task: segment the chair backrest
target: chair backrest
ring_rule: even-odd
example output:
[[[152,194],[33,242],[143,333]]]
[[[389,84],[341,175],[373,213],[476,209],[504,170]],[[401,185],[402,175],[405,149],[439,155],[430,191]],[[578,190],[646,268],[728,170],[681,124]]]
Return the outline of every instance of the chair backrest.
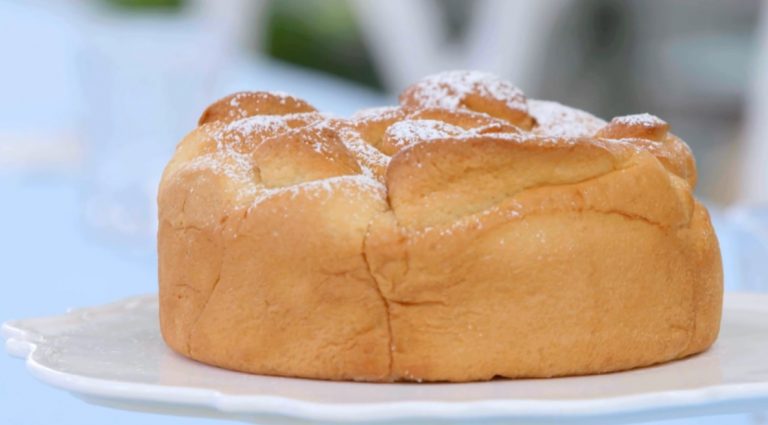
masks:
[[[411,83],[426,75],[449,69],[480,69],[501,75],[523,89],[534,87],[549,35],[561,14],[567,13],[573,0],[550,0],[526,1],[486,0],[472,2],[466,30],[460,42],[446,43],[443,36],[444,29],[437,3],[429,0],[407,0],[363,1],[351,0],[349,4],[356,14],[361,29],[388,89],[396,93]]]
[[[756,45],[757,52],[753,69],[753,80],[747,103],[743,155],[740,163],[741,169],[740,197],[739,201],[752,204],[753,203],[768,204],[768,0],[763,0],[762,14],[758,26]]]

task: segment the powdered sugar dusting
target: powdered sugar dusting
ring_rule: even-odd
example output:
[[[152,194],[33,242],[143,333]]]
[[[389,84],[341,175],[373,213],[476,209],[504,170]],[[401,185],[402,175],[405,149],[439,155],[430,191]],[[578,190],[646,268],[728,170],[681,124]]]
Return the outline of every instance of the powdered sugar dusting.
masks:
[[[382,107],[368,108],[355,112],[352,116],[352,120],[359,120],[382,119],[387,119],[396,116],[399,112],[401,108],[394,106],[386,106]]]
[[[493,75],[479,72],[454,71],[431,76],[411,88],[404,96],[404,103],[412,102],[404,108],[398,107],[372,108],[356,112],[351,120],[324,115],[316,112],[304,112],[282,115],[260,115],[250,116],[203,128],[209,133],[211,146],[203,148],[203,154],[185,164],[188,168],[210,170],[227,178],[240,198],[255,205],[277,194],[317,197],[341,190],[350,196],[360,192],[359,187],[383,192],[386,197],[386,189],[379,181],[391,158],[374,146],[389,153],[420,143],[447,138],[462,140],[479,136],[519,143],[557,144],[572,143],[591,137],[605,125],[604,121],[588,113],[553,102],[531,100],[529,104],[519,89]],[[324,156],[338,155],[338,140],[356,158],[361,170],[360,174],[306,182],[282,188],[266,188],[260,179],[258,160],[252,153],[263,141],[301,130],[301,138],[317,153]],[[529,133],[502,122],[464,128],[450,123],[455,117],[444,110],[460,111],[469,94],[505,102],[508,107],[530,112],[537,124]],[[366,120],[388,125],[381,140],[372,145],[365,140],[355,123]],[[620,124],[654,127],[666,123],[649,114],[640,114],[613,119]],[[413,107],[443,109],[435,113],[438,119],[415,119],[414,114],[423,109],[407,109]],[[241,113],[245,93],[234,94],[229,102],[236,114]],[[292,99],[288,94],[270,93],[283,101]],[[411,114],[411,119],[406,118],[406,112]]]
[[[206,140],[214,145],[204,151],[213,151],[191,160],[184,165],[187,170],[207,170],[227,178],[231,183],[231,187],[237,190],[236,196],[240,199],[255,199],[255,203],[280,193],[288,192],[293,196],[303,192],[315,196],[338,188],[349,191],[351,197],[353,191],[347,190],[352,186],[385,191],[384,187],[376,179],[376,174],[372,168],[386,167],[390,158],[365,142],[357,131],[346,120],[314,112],[279,115],[259,115],[246,117],[226,124],[201,128],[210,137]],[[338,135],[341,142],[357,159],[362,171],[360,175],[339,177],[302,183],[284,188],[266,189],[259,178],[257,159],[253,156],[253,152],[263,141],[308,128],[313,129],[301,135],[316,153],[326,156],[337,155],[323,132],[329,130]],[[237,98],[232,99],[237,104]]]
[[[450,71],[437,74],[426,78],[414,86],[413,97],[421,108],[437,108],[453,110],[460,108],[467,96],[474,93],[482,97],[504,102],[508,108],[523,111],[527,109],[525,96],[520,89],[492,74],[475,71]]]
[[[230,109],[228,110],[227,115],[231,118],[238,119],[247,117],[252,114],[242,105],[242,99],[257,96],[272,97],[271,101],[276,101],[281,105],[287,104],[288,100],[296,100],[294,97],[286,93],[278,91],[271,91],[269,92],[261,92],[257,93],[249,92],[240,92],[233,94],[229,102]]]
[[[325,139],[325,136],[321,130],[328,128],[328,120],[324,119],[308,127],[311,129],[315,129],[316,131],[305,132],[303,136],[306,141],[310,142],[313,150],[320,155],[329,156],[334,156],[336,155],[329,144]],[[301,131],[301,127],[295,131]]]
[[[389,164],[390,157],[384,154],[363,140],[359,133],[351,129],[344,129],[341,133],[341,138],[344,145],[357,159],[364,175],[371,177],[376,176],[371,167],[384,168]]]
[[[368,163],[385,166],[389,163],[390,158],[382,153],[372,146],[364,141],[360,135],[352,130],[347,130],[348,132],[342,136],[342,140],[346,147],[354,154]]]
[[[654,115],[646,113],[639,114],[629,115],[613,118],[611,124],[618,124],[628,126],[636,126],[648,128],[656,128],[666,126],[667,123]]]
[[[378,196],[385,196],[386,190],[385,186],[369,176],[359,175],[347,175],[328,178],[305,182],[290,186],[278,188],[261,188],[253,201],[252,208],[258,205],[266,200],[279,195],[288,194],[292,199],[299,196],[320,199],[327,198],[333,194],[339,194],[346,198],[358,196],[362,193],[374,193]]]
[[[317,129],[306,136],[314,151],[322,155],[333,155],[332,149],[322,132],[327,129],[335,132],[347,150],[353,154],[361,168],[360,181],[375,182],[379,189],[384,189],[376,180],[389,163],[390,157],[365,141],[359,131],[354,128],[352,121],[312,112],[281,115],[259,115],[242,118],[220,126],[212,126],[208,131],[215,146],[213,153],[200,156],[186,165],[192,168],[209,169],[230,179],[240,190],[240,196],[261,199],[289,190],[298,192],[321,187],[330,190],[333,180],[304,183],[284,189],[264,189],[258,177],[258,167],[252,154],[253,150],[264,140],[309,127]],[[480,136],[523,142],[531,138],[517,131],[510,131],[502,125],[492,125],[466,129],[443,121],[431,119],[407,119],[390,124],[384,135],[385,141],[398,150],[418,143],[447,138],[462,139]],[[573,138],[591,135],[604,125],[603,121],[587,113],[552,102],[531,101],[531,112],[540,125],[531,134],[540,144],[550,140],[553,144],[564,138]],[[444,107],[457,102],[468,92],[488,91],[485,95],[491,93],[511,98],[522,94],[515,88],[487,74],[467,72],[453,72],[439,75],[422,84],[421,89],[434,90],[427,97],[427,103],[438,102]],[[365,110],[355,114],[356,119],[388,119],[399,117],[402,112],[397,106]],[[640,122],[651,122],[654,117],[646,115],[621,118]],[[231,100],[232,106],[238,106],[240,97],[235,95]],[[443,90],[447,97],[439,99],[435,96]]]
[[[352,127],[349,121],[344,119],[331,117],[326,117],[326,119],[317,123],[315,126],[319,129],[329,129],[337,134],[340,140],[345,147],[356,159],[361,169],[363,175],[374,178],[375,174],[371,167],[380,168],[386,167],[390,158],[366,142],[357,130]]]
[[[286,123],[286,117],[281,115],[255,115],[231,122],[223,128],[222,132],[233,132],[243,136],[247,136],[256,133],[269,133],[273,134],[282,131],[287,131],[289,128]]]
[[[391,125],[386,131],[385,136],[392,144],[399,148],[403,148],[420,142],[460,135],[466,132],[463,128],[440,121],[432,120],[404,120]]]
[[[273,90],[268,92],[266,92],[273,96],[277,97],[281,99],[281,103],[286,103],[287,99],[291,99],[295,100],[296,98],[292,95],[286,92],[278,90]]]
[[[573,108],[568,107],[556,102],[537,100],[531,100],[528,101],[530,115],[536,119],[538,125],[533,129],[533,133],[546,136],[565,138],[587,137],[591,137],[601,128],[605,125],[604,121],[586,112]]]
[[[254,168],[249,158],[244,155],[233,152],[225,156],[218,152],[205,155],[196,158],[187,163],[185,167],[186,170],[206,170],[218,175],[224,176],[231,182],[230,189],[235,189],[235,197],[239,199],[246,199],[252,197],[255,193],[257,188],[253,173]]]
[[[208,134],[208,143],[214,143],[213,152],[198,157],[188,162],[184,167],[189,170],[209,170],[215,174],[224,176],[233,183],[233,187],[237,188],[236,197],[241,198],[251,197],[255,193],[258,182],[254,173],[256,167],[251,152],[265,137],[256,138],[252,135],[269,136],[287,132],[291,128],[285,123],[288,116],[268,115],[258,115],[244,118],[234,121],[222,126],[214,126],[202,129]]]
[[[242,98],[248,96],[248,93],[244,92],[240,92],[233,95],[230,101],[230,105],[232,108],[228,110],[228,116],[232,118],[243,118],[249,115],[248,114],[247,110],[241,106],[241,102]]]
[[[518,141],[525,140],[519,133],[501,132],[490,132],[486,133],[481,133],[483,137],[501,140]],[[469,138],[473,137],[479,134],[476,130],[471,132],[466,133],[465,137]]]
[[[222,127],[217,127],[209,131],[210,136],[217,142],[217,150],[223,152],[234,151],[243,153],[252,152],[263,140],[284,134],[295,128],[305,127],[319,120],[325,119],[322,115],[314,112],[308,113],[296,113],[281,115],[257,115],[239,119],[231,122]]]

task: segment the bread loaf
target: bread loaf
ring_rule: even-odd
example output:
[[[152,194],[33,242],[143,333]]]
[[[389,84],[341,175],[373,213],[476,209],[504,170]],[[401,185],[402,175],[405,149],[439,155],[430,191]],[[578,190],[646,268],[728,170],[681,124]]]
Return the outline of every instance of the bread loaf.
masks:
[[[618,371],[679,359],[706,350],[717,338],[721,314],[723,277],[719,249],[706,209],[692,196],[697,174],[691,151],[660,118],[646,114],[617,117],[607,123],[587,113],[552,102],[527,99],[520,90],[493,75],[455,70],[428,77],[405,90],[398,106],[361,111],[348,119],[326,116],[301,99],[279,93],[241,92],[217,101],[204,112],[197,127],[181,141],[160,182],[158,247],[161,331],[168,345],[177,353],[208,364],[251,373],[336,380],[387,381],[464,381],[591,374]]]

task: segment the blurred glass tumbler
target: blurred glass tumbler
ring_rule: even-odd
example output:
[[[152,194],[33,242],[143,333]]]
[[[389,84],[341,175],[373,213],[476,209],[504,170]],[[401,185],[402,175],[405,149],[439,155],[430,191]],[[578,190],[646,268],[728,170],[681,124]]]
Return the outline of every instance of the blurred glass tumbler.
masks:
[[[223,60],[222,39],[201,20],[181,14],[134,14],[124,15],[98,14],[88,19],[81,69],[86,112],[87,156],[85,215],[87,222],[98,230],[100,236],[126,246],[120,247],[143,252],[154,249],[156,225],[156,189],[161,173],[178,140],[194,126],[198,114],[211,99],[215,73]]]

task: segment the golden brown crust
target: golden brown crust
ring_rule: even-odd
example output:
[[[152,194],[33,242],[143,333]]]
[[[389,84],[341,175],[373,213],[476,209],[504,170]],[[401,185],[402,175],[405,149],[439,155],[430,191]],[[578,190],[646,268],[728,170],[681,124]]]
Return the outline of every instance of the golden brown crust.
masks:
[[[410,109],[468,110],[483,113],[506,121],[521,128],[528,130],[535,124],[535,120],[529,115],[525,96],[522,91],[508,82],[490,74],[468,71],[450,71],[427,77],[406,89],[399,98],[403,107]]]
[[[257,115],[283,115],[291,113],[313,112],[317,110],[303,100],[282,93],[264,92],[237,92],[215,102],[206,109],[199,119],[198,124],[202,125],[211,122],[230,122]]]
[[[692,197],[697,171],[689,148],[659,119],[648,114],[615,118],[609,124],[587,113],[552,102],[528,100],[516,87],[484,73],[453,72],[427,78],[403,92],[401,106],[360,112],[350,119],[324,117],[304,101],[288,96],[263,93],[236,94],[216,102],[204,113],[199,126],[180,143],[162,178],[158,199],[160,226],[158,235],[161,327],[167,345],[185,356],[222,367],[262,374],[371,381],[466,381],[505,377],[543,377],[610,372],[664,362],[704,351],[718,336],[722,298],[722,272],[718,245],[705,208]]]

